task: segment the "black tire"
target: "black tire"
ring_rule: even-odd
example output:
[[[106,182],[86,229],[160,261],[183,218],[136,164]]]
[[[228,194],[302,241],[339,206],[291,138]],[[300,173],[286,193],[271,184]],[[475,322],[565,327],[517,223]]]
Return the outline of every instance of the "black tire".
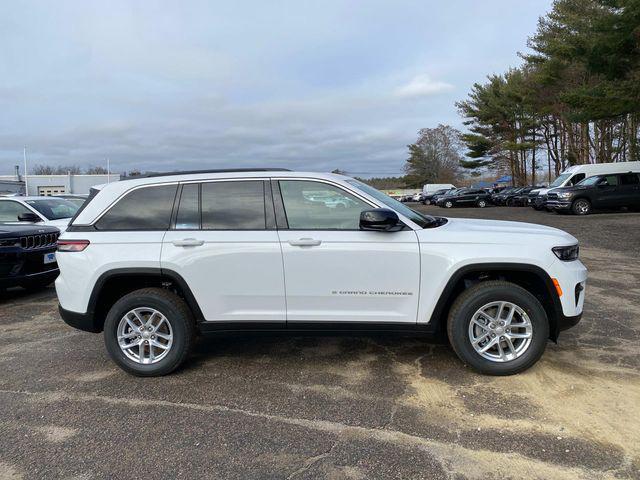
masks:
[[[537,211],[539,211],[543,210],[543,207],[539,206],[534,206],[536,205],[532,206],[533,209]]]
[[[449,201],[445,201],[444,203],[444,207],[447,208],[452,208],[453,206],[453,202]]]
[[[481,199],[477,201],[476,205],[480,208],[484,208],[488,205],[487,204],[486,200]]]
[[[195,324],[192,313],[184,301],[178,296],[172,292],[161,288],[145,288],[129,293],[118,300],[108,312],[104,326],[104,340],[109,355],[118,366],[130,374],[145,377],[166,375],[174,371],[185,361],[192,349],[195,339]],[[162,313],[170,324],[173,331],[173,343],[167,355],[156,363],[143,365],[128,358],[120,348],[117,338],[117,328],[123,316],[133,308],[150,307]]]
[[[516,284],[504,281],[486,281],[478,284],[466,290],[455,300],[448,317],[447,330],[449,341],[458,357],[465,363],[480,373],[499,376],[516,374],[529,368],[538,361],[545,349],[549,333],[549,325],[545,310],[535,296]],[[518,357],[512,360],[501,363],[492,361],[483,357],[473,348],[469,336],[469,325],[475,312],[483,306],[495,301],[510,301],[524,310],[530,319],[532,327],[532,339],[527,349]]]
[[[581,198],[574,201],[571,206],[571,211],[576,215],[587,215],[591,212],[592,208],[591,203],[588,199]]]

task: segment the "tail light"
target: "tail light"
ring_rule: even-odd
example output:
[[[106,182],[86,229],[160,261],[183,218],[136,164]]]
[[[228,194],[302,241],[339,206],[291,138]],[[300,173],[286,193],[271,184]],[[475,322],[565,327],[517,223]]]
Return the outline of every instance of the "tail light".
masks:
[[[58,240],[57,245],[57,252],[80,252],[86,249],[86,247],[91,243],[87,240]]]

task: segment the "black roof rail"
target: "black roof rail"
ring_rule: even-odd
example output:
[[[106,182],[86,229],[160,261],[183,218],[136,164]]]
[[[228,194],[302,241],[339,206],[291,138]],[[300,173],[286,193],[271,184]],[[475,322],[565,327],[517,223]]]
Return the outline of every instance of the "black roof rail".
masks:
[[[215,169],[199,170],[179,171],[155,173],[134,176],[125,178],[122,180],[129,180],[141,178],[148,178],[168,176],[181,175],[197,174],[220,173],[264,172],[279,171],[291,171],[290,169],[282,168],[237,168],[233,169]]]

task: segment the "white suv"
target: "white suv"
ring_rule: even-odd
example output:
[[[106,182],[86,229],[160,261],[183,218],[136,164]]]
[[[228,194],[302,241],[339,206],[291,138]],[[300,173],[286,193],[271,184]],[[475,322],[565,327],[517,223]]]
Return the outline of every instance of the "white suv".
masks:
[[[187,358],[196,334],[234,330],[398,330],[425,333],[446,332],[456,354],[479,372],[505,376],[532,366],[543,353],[548,338],[557,339],[559,331],[576,324],[581,317],[587,271],[578,258],[577,239],[558,229],[525,223],[443,218],[422,215],[363,183],[341,175],[263,169],[196,172],[146,177],[112,183],[91,195],[58,243],[58,262],[61,273],[56,283],[62,318],[71,326],[91,332],[104,332],[105,344],[113,360],[127,372],[142,376],[161,375],[173,371]],[[315,198],[344,198],[344,208],[333,208]]]

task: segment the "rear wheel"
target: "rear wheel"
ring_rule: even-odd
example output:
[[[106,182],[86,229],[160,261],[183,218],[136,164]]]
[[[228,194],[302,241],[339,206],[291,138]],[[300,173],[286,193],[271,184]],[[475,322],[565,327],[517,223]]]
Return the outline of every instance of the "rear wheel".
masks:
[[[534,296],[518,285],[503,281],[487,281],[476,285],[464,291],[456,300],[450,311],[447,327],[448,336],[453,349],[461,360],[479,372],[491,375],[509,375],[521,372],[535,364],[544,351],[549,333],[549,326],[545,310]]]
[[[112,359],[126,372],[139,376],[158,376],[170,373],[182,364],[190,352],[194,342],[195,328],[193,317],[188,307],[182,299],[170,291],[159,288],[146,288],[129,293],[118,300],[110,310],[105,321],[104,330],[105,345]]]
[[[592,209],[591,203],[586,199],[577,199],[572,203],[571,209],[575,215],[586,215],[590,213]]]
[[[477,207],[482,208],[483,208],[487,206],[486,200],[481,199],[477,201]]]

